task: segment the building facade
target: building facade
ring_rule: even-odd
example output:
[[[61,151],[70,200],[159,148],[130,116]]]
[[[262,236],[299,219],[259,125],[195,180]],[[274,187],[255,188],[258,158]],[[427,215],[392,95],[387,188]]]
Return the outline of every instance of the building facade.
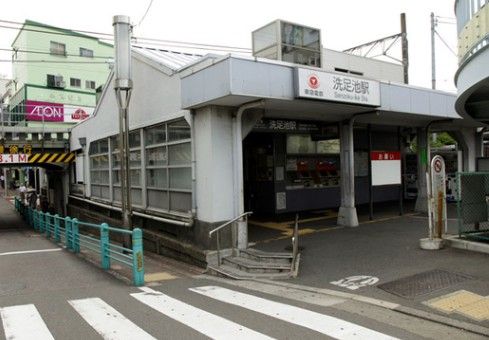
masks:
[[[12,44],[13,81],[11,85],[10,111],[18,114],[14,116],[17,120],[26,121],[28,125],[33,126],[42,122],[46,124],[48,128],[53,124],[66,123],[71,124],[79,122],[92,114],[96,103],[96,89],[104,85],[110,72],[110,66],[113,55],[113,46],[103,42],[96,38],[76,32],[26,20]]]
[[[256,56],[214,55],[198,56],[144,48],[133,48],[133,92],[129,109],[131,194],[134,224],[144,228],[148,249],[159,252],[176,253],[205,263],[205,252],[215,246],[215,239],[209,238],[209,230],[248,211],[270,215],[328,208],[338,209],[338,225],[358,227],[356,204],[403,201],[406,174],[417,177],[417,206],[426,209],[426,176],[429,153],[428,133],[430,128],[456,132],[464,129],[471,133],[461,134],[464,159],[470,157],[469,149],[475,142],[474,129],[478,123],[459,116],[454,110],[455,95],[402,84],[403,72],[402,66],[323,49],[320,43],[305,43],[304,36],[319,37],[302,31],[302,46],[295,48],[287,38],[281,47],[271,41],[253,45],[266,54],[265,58]],[[85,219],[96,213],[120,220],[120,160],[117,140],[118,128],[118,113],[112,74],[93,116],[73,128],[70,139],[71,150],[77,153],[76,180],[72,182],[69,208],[72,215]],[[225,245],[236,244],[241,248],[247,248],[247,225],[240,222],[234,230],[224,234],[221,240]],[[292,61],[275,60],[278,53],[272,52],[288,53]],[[417,135],[417,153],[407,151]],[[468,169],[470,161],[465,161],[459,166]]]

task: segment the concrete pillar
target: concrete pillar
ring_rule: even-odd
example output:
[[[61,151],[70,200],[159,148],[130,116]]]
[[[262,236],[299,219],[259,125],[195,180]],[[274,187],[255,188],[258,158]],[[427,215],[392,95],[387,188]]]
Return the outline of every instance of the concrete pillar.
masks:
[[[473,128],[462,128],[454,133],[455,136],[458,142],[461,147],[463,155],[463,172],[472,172],[476,170],[476,157],[480,157],[482,154],[483,141],[482,140],[482,134],[477,132],[477,130]]]
[[[427,130],[423,128],[417,128],[417,158],[418,162],[417,175],[417,197],[415,205],[415,211],[427,213],[428,211],[427,183],[426,178],[426,174],[428,171],[429,146],[428,139]]]
[[[235,182],[233,146],[233,117],[234,111],[230,109],[217,107],[206,107],[195,111],[195,133],[194,138],[196,158],[196,186],[197,222],[195,233],[196,240],[205,246],[215,246],[209,244],[208,231],[220,224],[235,217],[237,195],[235,191]],[[221,240],[224,244],[225,235],[230,235],[230,233],[223,233]],[[231,244],[228,239],[227,245]]]
[[[355,205],[354,165],[353,125],[348,122],[345,122],[340,124],[340,149],[341,175],[341,204],[338,215],[337,224],[341,226],[355,227],[359,226],[357,213]]]

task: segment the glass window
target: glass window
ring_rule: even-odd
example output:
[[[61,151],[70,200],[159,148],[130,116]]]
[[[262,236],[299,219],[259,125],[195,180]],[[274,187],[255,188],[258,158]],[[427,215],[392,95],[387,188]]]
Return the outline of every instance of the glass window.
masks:
[[[191,194],[189,193],[174,192],[170,192],[170,200],[171,204],[170,209],[176,211],[184,212],[188,212],[191,211]]]
[[[141,151],[139,150],[135,150],[137,151],[130,151],[129,163],[130,168],[136,167],[140,167],[141,165]]]
[[[181,120],[168,124],[168,141],[175,141],[179,140],[188,139],[190,138],[190,128],[188,124],[185,120]]]
[[[140,147],[141,145],[141,141],[140,130],[138,130],[130,132],[129,137],[129,147],[132,148]]]
[[[141,170],[139,169],[131,169],[130,172],[130,182],[131,186],[141,186]]]
[[[84,48],[80,48],[79,51],[79,55],[82,57],[88,57],[92,58],[93,56],[93,50],[88,49]]]
[[[76,78],[70,78],[70,86],[73,87],[81,87],[81,80]]]
[[[147,191],[148,195],[148,206],[150,207],[167,210],[169,209],[169,205],[168,192],[159,190],[148,189]]]
[[[151,166],[158,166],[167,165],[167,153],[166,146],[162,146],[162,147],[153,148],[149,149],[146,150],[146,165]]]
[[[191,188],[191,168],[170,168],[169,170],[170,182],[170,188],[173,189],[177,189],[190,190]]]
[[[182,143],[184,144],[180,144],[172,145],[168,146],[169,164],[172,165],[179,165],[190,164],[191,160],[191,144],[189,143]]]
[[[61,55],[65,56],[66,54],[66,45],[64,44],[52,41],[50,41],[50,53],[53,55]]]
[[[159,188],[166,188],[168,187],[167,180],[167,169],[149,169],[146,171],[147,175],[147,185],[148,187]]]
[[[95,81],[86,80],[86,89],[94,89],[96,88],[96,84]]]
[[[160,125],[155,127],[150,128],[145,131],[145,141],[147,146],[150,145],[165,143],[166,141],[166,126],[164,125]]]
[[[328,154],[339,154],[340,152],[340,144],[339,139],[331,139],[333,140],[328,140],[318,141],[317,144],[317,153]]]

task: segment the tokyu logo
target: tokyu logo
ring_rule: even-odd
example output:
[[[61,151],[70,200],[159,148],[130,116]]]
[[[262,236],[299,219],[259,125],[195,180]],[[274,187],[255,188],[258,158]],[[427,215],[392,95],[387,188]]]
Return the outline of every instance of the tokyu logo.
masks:
[[[319,79],[316,74],[313,74],[309,76],[308,81],[308,86],[313,89],[317,89],[318,88],[320,84]]]

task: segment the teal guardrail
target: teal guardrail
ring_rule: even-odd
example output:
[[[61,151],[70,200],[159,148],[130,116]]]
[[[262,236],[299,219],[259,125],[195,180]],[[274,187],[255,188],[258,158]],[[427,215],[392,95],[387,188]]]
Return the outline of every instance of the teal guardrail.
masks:
[[[100,255],[101,267],[105,270],[110,269],[112,260],[132,268],[133,283],[136,287],[144,285],[144,262],[142,232],[140,228],[136,228],[130,230],[112,227],[106,223],[96,224],[83,222],[69,216],[63,217],[58,215],[54,215],[33,209],[22,202],[16,196],[15,201],[15,208],[32,228],[42,234],[58,243],[65,245],[66,249],[74,253],[78,253],[83,249],[87,249]],[[127,248],[111,241],[111,235],[118,234],[123,237],[129,235],[132,240],[132,248]],[[86,230],[93,229],[95,233],[86,234],[80,232],[80,227]]]

